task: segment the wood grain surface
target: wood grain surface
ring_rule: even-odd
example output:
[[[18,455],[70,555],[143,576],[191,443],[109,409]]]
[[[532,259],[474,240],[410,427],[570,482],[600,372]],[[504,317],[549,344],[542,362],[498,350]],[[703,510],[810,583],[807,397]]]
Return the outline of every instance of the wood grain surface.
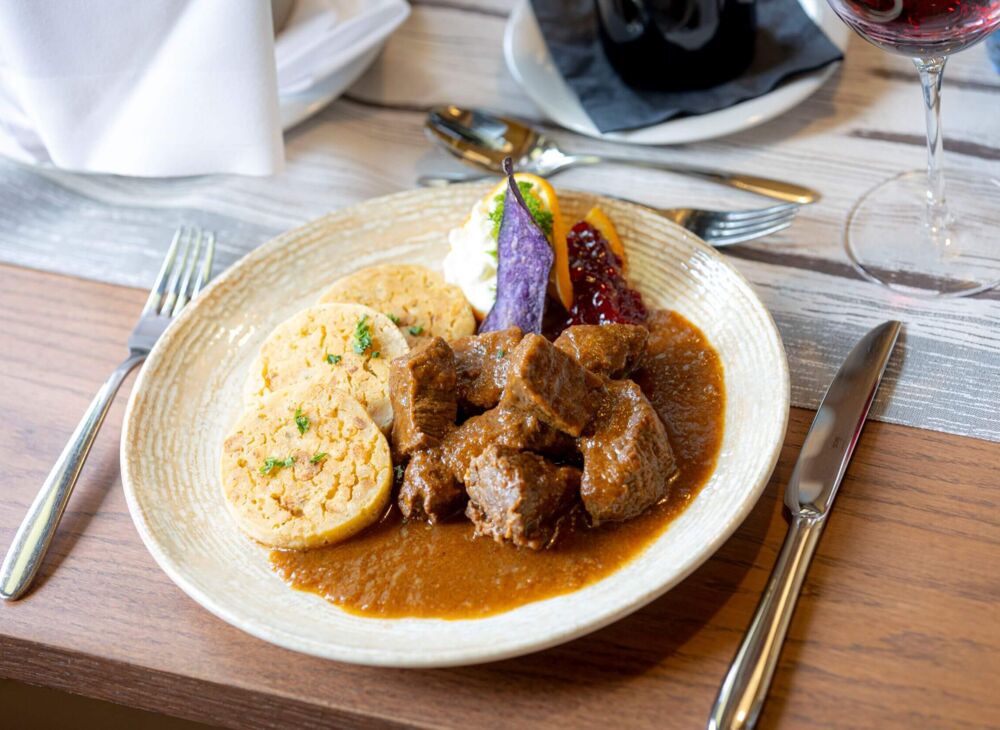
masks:
[[[795,409],[775,478],[749,519],[717,554],[673,591],[632,616],[581,640],[531,656],[478,667],[427,671],[383,670],[327,662],[278,649],[231,628],[192,602],[157,569],[131,525],[118,478],[118,434],[125,398],[118,398],[84,472],[34,591],[20,602],[0,605],[0,676],[233,728],[314,727],[703,727],[719,682],[750,618],[785,531],[779,495],[813,414]],[[771,728],[988,728],[1000,717],[1000,624],[997,620],[1000,583],[1000,495],[995,482],[1000,445],[872,422],[866,429],[805,587],[761,726]],[[5,550],[32,497],[96,388],[124,353],[124,340],[146,294],[137,290],[0,266],[0,462],[0,549]]]
[[[265,179],[223,175],[161,180],[37,170],[0,160],[0,261],[133,286],[150,285],[175,227],[181,223],[196,224],[219,232],[219,264],[224,266],[277,233],[352,203],[414,187],[417,175],[465,169],[427,142],[422,127],[428,106],[444,103],[486,107],[542,123],[543,116],[508,73],[502,57],[502,36],[513,0],[414,0],[412,15],[390,39],[378,61],[341,99],[285,135],[287,165],[283,173]],[[863,332],[889,316],[905,321],[908,331],[887,377],[894,398],[881,397],[872,411],[875,419],[1000,441],[1000,422],[994,411],[1000,399],[1000,293],[993,291],[969,300],[913,300],[862,280],[846,259],[841,239],[848,211],[862,193],[893,174],[925,165],[924,124],[917,75],[909,59],[883,52],[852,34],[843,67],[808,100],[764,125],[718,139],[667,148],[643,148],[609,144],[550,127],[545,131],[568,149],[625,154],[771,176],[808,185],[822,192],[823,200],[801,212],[792,228],[765,240],[727,249],[726,255],[753,284],[779,325],[789,354],[794,404],[815,408],[842,355]],[[945,75],[943,109],[946,156],[950,169],[1000,173],[1000,83],[981,44],[951,58]],[[557,185],[626,197],[660,207],[695,206],[728,209],[763,205],[762,198],[681,176],[611,165],[569,171],[555,178]],[[893,240],[893,211],[885,211],[886,240]],[[983,264],[1000,268],[1000,260]]]

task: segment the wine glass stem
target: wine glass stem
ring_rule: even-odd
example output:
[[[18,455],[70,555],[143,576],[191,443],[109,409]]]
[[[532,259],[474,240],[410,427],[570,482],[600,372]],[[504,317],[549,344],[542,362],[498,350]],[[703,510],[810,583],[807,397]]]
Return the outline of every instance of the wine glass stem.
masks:
[[[941,133],[940,114],[941,88],[946,57],[914,58],[921,82],[925,107],[928,155],[927,176],[928,183],[927,192],[928,213],[927,222],[933,235],[943,232],[949,222],[946,204],[943,162],[943,137]]]

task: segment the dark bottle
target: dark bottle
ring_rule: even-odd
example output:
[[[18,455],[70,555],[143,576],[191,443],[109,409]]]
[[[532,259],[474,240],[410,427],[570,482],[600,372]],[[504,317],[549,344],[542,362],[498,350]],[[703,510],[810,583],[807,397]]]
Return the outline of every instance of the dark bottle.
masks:
[[[636,88],[652,90],[683,90],[708,88],[736,77],[748,68],[753,58],[756,29],[756,10],[754,0],[596,0],[601,40],[609,60],[626,83]]]

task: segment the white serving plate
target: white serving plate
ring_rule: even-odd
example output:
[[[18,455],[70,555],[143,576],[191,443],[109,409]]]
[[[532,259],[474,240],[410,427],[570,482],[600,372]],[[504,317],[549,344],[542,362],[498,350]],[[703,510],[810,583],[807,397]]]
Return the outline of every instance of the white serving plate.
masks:
[[[533,102],[555,123],[580,134],[605,140],[644,145],[665,145],[686,143],[719,137],[753,127],[782,114],[800,103],[813,93],[833,74],[840,64],[835,63],[782,84],[769,93],[714,112],[669,120],[662,123],[634,130],[603,133],[598,130],[554,65],[528,0],[521,0],[510,16],[504,35],[504,54],[508,69]],[[842,52],[846,49],[850,31],[829,7],[826,0],[799,0],[804,10]]]
[[[310,117],[328,105],[350,87],[368,68],[376,59],[391,35],[408,17],[410,10],[406,2],[390,3],[381,3],[374,9],[363,0],[337,3],[338,25],[346,28],[361,21],[367,13],[376,12],[380,22],[372,24],[362,36],[344,32],[346,49],[340,49],[339,62],[331,68],[319,69],[315,80],[308,87],[294,93],[279,92],[279,112],[282,129],[286,131]]]
[[[406,261],[438,267],[447,248],[446,233],[491,186],[481,184],[408,192],[345,209],[273,239],[224,273],[172,324],[151,353],[132,392],[123,427],[121,466],[128,505],[139,534],[158,564],[190,597],[227,622],[259,638],[290,649],[341,661],[383,666],[424,667],[479,663],[539,650],[593,631],[643,606],[678,583],[716,551],[751,511],[771,474],[783,440],[789,409],[789,379],[784,350],[772,318],[744,279],[712,249],[684,229],[635,204],[565,190],[559,197],[566,215],[576,221],[598,200],[617,226],[628,251],[632,281],[653,307],[673,308],[698,325],[717,348],[724,366],[727,395],[723,443],[714,475],[689,507],[647,548],[619,571],[576,592],[529,604],[502,614],[474,620],[374,619],[349,614],[315,595],[291,589],[269,569],[267,551],[243,536],[229,517],[217,476],[221,442],[238,413],[244,376],[261,341],[274,326],[310,302],[334,279],[357,268],[385,261]]]
[[[332,72],[297,94],[279,94],[279,110],[282,129],[286,131],[309,118],[327,106],[351,86],[368,68],[375,61],[384,44],[384,40],[363,53],[344,66]]]

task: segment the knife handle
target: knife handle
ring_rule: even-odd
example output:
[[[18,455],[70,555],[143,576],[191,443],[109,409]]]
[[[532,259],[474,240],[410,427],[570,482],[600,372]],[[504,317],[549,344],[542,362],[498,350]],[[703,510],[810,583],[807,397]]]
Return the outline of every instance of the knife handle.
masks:
[[[742,644],[737,652],[718,694],[708,722],[708,730],[745,730],[755,726],[766,698],[801,588],[826,521],[800,514],[794,517],[773,570]]]

